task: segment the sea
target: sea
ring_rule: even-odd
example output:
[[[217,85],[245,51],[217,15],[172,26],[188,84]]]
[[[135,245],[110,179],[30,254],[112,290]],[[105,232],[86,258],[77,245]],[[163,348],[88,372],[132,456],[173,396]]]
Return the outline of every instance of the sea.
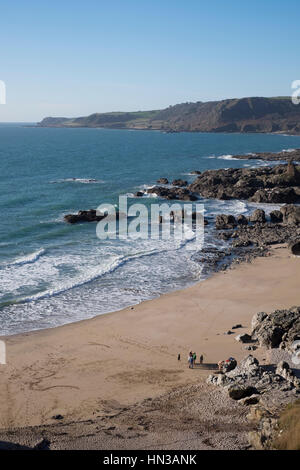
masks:
[[[300,147],[300,136],[261,134],[167,133],[156,131],[141,131],[82,128],[75,129],[53,128],[40,128],[30,124],[0,124],[0,335],[7,335],[58,326],[118,310],[159,296],[164,293],[184,288],[204,279],[208,276],[195,254],[202,248],[196,244],[191,248],[194,237],[190,233],[183,240],[141,239],[97,238],[95,223],[66,224],[63,215],[85,209],[96,208],[101,204],[111,204],[118,208],[120,194],[128,196],[129,205],[138,202],[133,193],[152,187],[158,178],[165,177],[171,181],[177,178],[193,181],[192,171],[222,168],[254,167],[267,164],[262,161],[233,159],[233,155],[269,151],[276,152]],[[203,203],[206,217],[211,218],[220,213],[247,214],[257,207],[263,207],[267,212],[274,209],[273,205],[251,204],[243,200],[225,201],[200,199],[198,203]],[[205,229],[204,246],[224,249],[226,242],[215,238],[212,222]],[[138,199],[148,207],[159,198],[146,196]]]

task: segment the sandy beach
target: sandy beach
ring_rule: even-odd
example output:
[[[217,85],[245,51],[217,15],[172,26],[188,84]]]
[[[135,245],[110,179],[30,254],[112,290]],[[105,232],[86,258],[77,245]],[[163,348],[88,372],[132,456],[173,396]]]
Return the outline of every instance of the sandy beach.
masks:
[[[300,303],[300,258],[292,256],[284,245],[271,248],[271,256],[255,259],[250,263],[243,263],[184,290],[173,292],[124,310],[56,328],[1,338],[6,342],[8,364],[0,366],[0,441],[18,442],[29,447],[42,437],[51,436],[52,448],[141,448],[145,447],[178,448],[243,448],[247,426],[244,422],[245,413],[239,405],[231,405],[231,415],[219,412],[227,406],[205,382],[210,370],[197,368],[190,370],[187,365],[187,353],[192,350],[204,355],[204,362],[212,365],[232,355],[239,360],[247,355],[243,345],[235,340],[235,335],[224,334],[234,325],[239,323],[244,326],[235,333],[248,332],[252,316],[259,311],[269,312],[278,308],[287,308]],[[208,439],[209,426],[217,426],[224,423],[213,443]],[[240,441],[228,429],[235,421],[241,428]],[[253,353],[261,361],[268,360],[264,350],[259,349]],[[197,410],[197,416],[188,417],[191,410]],[[54,415],[62,415],[63,419],[55,420]],[[182,361],[176,360],[180,352]],[[183,442],[191,434],[190,441]]]

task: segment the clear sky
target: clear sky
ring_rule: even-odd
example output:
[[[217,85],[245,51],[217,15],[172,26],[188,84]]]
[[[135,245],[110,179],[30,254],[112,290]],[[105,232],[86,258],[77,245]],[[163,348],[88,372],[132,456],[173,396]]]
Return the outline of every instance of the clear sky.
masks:
[[[291,95],[291,81],[300,79],[299,50],[300,46],[299,1],[295,0],[135,0],[0,0],[0,79],[6,83],[7,105],[0,104],[0,121],[37,121],[46,116],[77,116],[106,111],[158,109],[181,102],[214,100],[232,97]]]

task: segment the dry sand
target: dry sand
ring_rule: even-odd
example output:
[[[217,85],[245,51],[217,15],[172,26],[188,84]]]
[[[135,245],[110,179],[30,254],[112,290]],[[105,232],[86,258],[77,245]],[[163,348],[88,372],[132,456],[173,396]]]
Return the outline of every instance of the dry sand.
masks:
[[[191,371],[187,365],[187,354],[191,350],[203,355],[206,363],[213,364],[232,355],[239,360],[247,354],[243,345],[234,340],[235,335],[224,335],[234,324],[241,323],[245,328],[235,330],[236,334],[249,331],[251,317],[258,311],[271,311],[277,308],[286,308],[300,304],[300,259],[290,255],[285,247],[272,248],[272,257],[257,258],[251,263],[244,263],[226,272],[220,272],[188,289],[171,293],[124,310],[56,328],[2,338],[7,344],[7,365],[0,365],[0,437],[2,441],[18,442],[30,447],[42,436],[50,439],[52,448],[241,448],[246,446],[245,410],[240,405],[229,403],[204,382],[209,370],[197,368]],[[260,361],[266,360],[264,351],[260,350],[254,352]],[[51,417],[62,414],[64,419],[58,422]],[[43,427],[12,430],[16,428],[39,425]],[[181,362],[177,361],[177,353],[181,353]],[[77,307],[84,309],[84,304]]]

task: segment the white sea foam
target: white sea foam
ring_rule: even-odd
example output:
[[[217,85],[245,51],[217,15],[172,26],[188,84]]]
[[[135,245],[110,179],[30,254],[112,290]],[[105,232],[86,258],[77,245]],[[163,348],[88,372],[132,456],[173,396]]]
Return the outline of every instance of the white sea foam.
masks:
[[[236,158],[235,158],[231,155],[222,155],[217,157],[218,159],[227,160],[240,160]]]
[[[61,179],[49,182],[53,184],[58,183],[66,183],[72,182],[76,183],[89,184],[103,184],[104,182],[103,180],[99,180],[91,178],[64,178],[66,179]]]
[[[36,262],[41,256],[45,254],[46,250],[45,249],[41,249],[37,251],[24,256],[16,259],[12,262],[9,264],[13,266],[19,265],[30,264]]]

